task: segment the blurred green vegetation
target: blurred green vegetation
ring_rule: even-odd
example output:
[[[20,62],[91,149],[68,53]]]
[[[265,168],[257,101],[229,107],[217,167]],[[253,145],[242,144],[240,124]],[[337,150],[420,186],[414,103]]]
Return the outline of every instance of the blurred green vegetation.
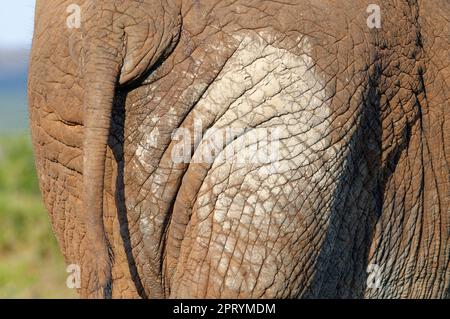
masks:
[[[27,134],[0,135],[0,298],[70,298],[77,297],[76,293],[66,287],[66,267],[51,229],[50,223],[39,192],[30,139]]]

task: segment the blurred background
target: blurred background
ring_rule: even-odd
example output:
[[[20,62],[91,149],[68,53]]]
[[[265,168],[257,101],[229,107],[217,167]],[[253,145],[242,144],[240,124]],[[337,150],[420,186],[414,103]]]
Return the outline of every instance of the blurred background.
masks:
[[[27,96],[27,77],[28,59],[33,30],[34,10],[35,0],[15,0],[13,1],[3,1],[0,13],[0,298],[72,298],[77,296],[75,292],[66,287],[66,266],[60,253],[41,199],[36,176],[28,127]]]

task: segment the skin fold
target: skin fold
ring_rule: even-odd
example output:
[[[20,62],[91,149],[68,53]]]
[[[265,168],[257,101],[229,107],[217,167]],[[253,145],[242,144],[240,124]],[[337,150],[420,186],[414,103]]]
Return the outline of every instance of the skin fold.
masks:
[[[57,238],[67,263],[81,266],[81,297],[92,298],[439,298],[449,297],[449,194],[449,98],[450,60],[448,55],[450,7],[448,1],[378,1],[382,15],[381,29],[367,27],[369,1],[222,1],[168,0],[160,1],[78,0],[82,20],[79,28],[67,27],[68,8],[74,1],[37,1],[29,80],[30,123],[41,190]],[[253,132],[277,129],[280,144],[275,166],[264,162],[241,163],[240,159],[270,152],[268,142],[246,138]],[[212,131],[231,127],[243,129],[234,137],[225,136],[225,148],[205,160],[205,147]],[[174,156],[180,150],[177,129],[191,134],[186,143],[193,159],[178,162]],[[377,287],[368,283],[376,268]],[[230,158],[227,149],[237,150]]]

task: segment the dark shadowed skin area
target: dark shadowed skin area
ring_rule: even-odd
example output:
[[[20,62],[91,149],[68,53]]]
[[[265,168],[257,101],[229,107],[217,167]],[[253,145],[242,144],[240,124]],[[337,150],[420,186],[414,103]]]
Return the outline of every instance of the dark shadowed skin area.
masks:
[[[367,27],[369,1],[205,1],[183,0],[106,1],[78,0],[82,14],[81,28],[68,29],[66,8],[74,1],[38,1],[29,80],[29,101],[32,133],[41,191],[66,262],[82,266],[81,297],[146,298],[435,298],[448,297],[450,281],[449,258],[449,100],[450,55],[449,1],[379,1],[383,16],[381,29]],[[227,147],[238,147],[235,157],[223,161],[224,152],[215,153],[212,161],[176,162],[177,141],[171,137],[177,127],[194,133],[197,119],[201,119],[203,134],[209,128],[244,127],[247,133],[226,141]],[[266,163],[239,164],[238,157],[265,151],[269,146],[243,138],[249,131],[278,128],[281,133],[277,169],[271,171]],[[194,159],[202,157],[202,143],[188,140]],[[368,268],[379,268],[377,287],[368,283]]]

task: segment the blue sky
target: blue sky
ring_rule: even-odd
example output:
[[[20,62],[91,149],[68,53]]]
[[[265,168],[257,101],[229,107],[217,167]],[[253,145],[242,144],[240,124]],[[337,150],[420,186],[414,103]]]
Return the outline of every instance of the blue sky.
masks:
[[[29,47],[31,44],[33,30],[34,10],[35,0],[10,0],[6,1],[2,1],[0,13],[0,48],[16,48]]]

